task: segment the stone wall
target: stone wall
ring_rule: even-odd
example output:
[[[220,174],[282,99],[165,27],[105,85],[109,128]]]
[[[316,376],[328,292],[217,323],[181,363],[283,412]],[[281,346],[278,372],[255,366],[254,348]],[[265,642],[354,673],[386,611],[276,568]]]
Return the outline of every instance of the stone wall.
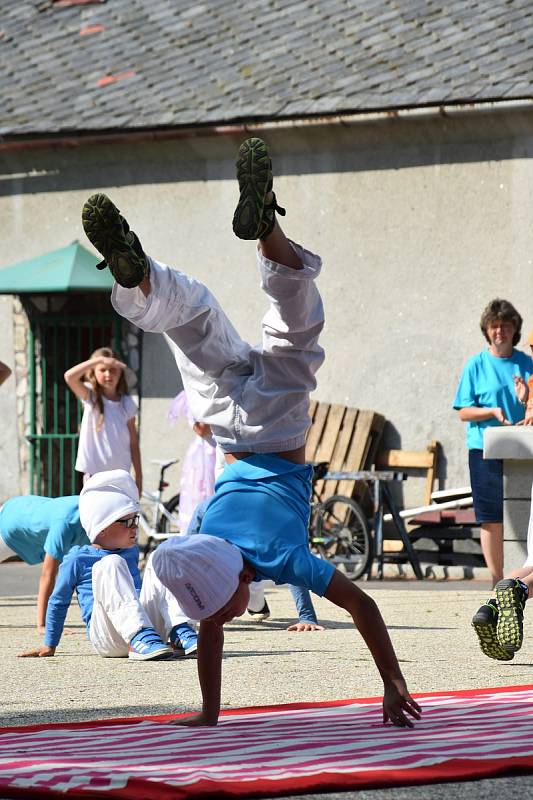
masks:
[[[20,298],[14,297],[13,302],[14,355],[16,388],[16,425],[19,443],[18,452],[20,493],[27,493],[30,482],[29,464],[30,458],[30,449],[26,437],[30,430],[29,378],[28,351],[28,344],[29,324],[27,312]],[[40,385],[35,388],[40,393]]]

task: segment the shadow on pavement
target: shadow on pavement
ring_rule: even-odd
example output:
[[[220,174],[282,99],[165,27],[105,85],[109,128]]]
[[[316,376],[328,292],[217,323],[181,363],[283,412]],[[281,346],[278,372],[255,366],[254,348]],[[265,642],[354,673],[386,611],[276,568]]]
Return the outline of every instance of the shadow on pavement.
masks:
[[[71,708],[67,710],[63,709],[44,709],[37,712],[22,712],[14,715],[0,714],[0,727],[5,726],[13,727],[15,726],[36,725],[55,723],[79,722],[109,719],[115,719],[125,717],[142,717],[166,714],[197,712],[199,708],[191,707],[179,707],[167,705],[151,705],[147,706],[137,705],[113,709],[103,709]]]

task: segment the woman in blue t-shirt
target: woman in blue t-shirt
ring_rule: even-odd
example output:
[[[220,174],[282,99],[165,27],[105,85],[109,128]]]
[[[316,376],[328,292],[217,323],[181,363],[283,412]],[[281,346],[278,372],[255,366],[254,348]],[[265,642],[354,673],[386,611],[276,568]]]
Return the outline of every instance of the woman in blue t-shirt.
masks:
[[[522,318],[512,304],[502,299],[495,299],[490,302],[481,316],[480,327],[490,346],[468,360],[463,370],[453,405],[459,412],[459,418],[467,424],[467,445],[469,452],[469,469],[476,519],[481,527],[480,534],[482,550],[494,584],[503,578],[503,463],[501,459],[483,459],[484,432],[487,427],[516,424],[524,418],[524,407],[527,401],[527,380],[533,372],[533,358],[514,348],[520,339],[522,323]]]

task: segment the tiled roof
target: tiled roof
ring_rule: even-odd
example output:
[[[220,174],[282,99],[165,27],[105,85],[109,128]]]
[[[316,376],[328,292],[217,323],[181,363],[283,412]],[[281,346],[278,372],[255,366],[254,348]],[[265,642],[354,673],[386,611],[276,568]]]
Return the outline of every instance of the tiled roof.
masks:
[[[533,98],[533,3],[529,0],[408,0],[203,0],[61,0],[0,0],[0,133],[4,135],[222,124],[356,112],[433,104]]]

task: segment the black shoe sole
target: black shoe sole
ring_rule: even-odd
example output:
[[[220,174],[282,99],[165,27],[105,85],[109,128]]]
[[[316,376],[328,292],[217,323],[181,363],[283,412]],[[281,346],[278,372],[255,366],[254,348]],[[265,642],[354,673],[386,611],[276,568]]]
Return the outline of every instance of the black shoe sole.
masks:
[[[514,654],[502,647],[498,640],[496,629],[496,622],[490,615],[490,613],[483,605],[474,616],[471,623],[477,635],[482,652],[488,657],[495,660],[504,661],[513,660]]]
[[[272,186],[272,178],[271,163],[267,148],[264,142],[258,138],[251,138],[243,142],[239,150],[236,164],[240,195],[239,201],[233,217],[233,228],[235,235],[242,239],[253,240],[263,237],[269,233],[273,225],[273,211],[271,220],[264,220],[265,197]]]
[[[495,589],[498,612],[497,636],[500,644],[503,648],[513,654],[521,648],[523,640],[523,612],[524,604],[521,600],[521,592],[513,579],[505,579],[498,582]]]
[[[133,288],[139,285],[148,273],[146,257],[140,255],[135,249],[135,235],[132,231],[125,232],[123,221],[118,209],[106,195],[99,193],[91,196],[84,205],[82,212],[82,222],[85,233],[92,244],[102,255],[106,262],[117,283],[126,288]]]

